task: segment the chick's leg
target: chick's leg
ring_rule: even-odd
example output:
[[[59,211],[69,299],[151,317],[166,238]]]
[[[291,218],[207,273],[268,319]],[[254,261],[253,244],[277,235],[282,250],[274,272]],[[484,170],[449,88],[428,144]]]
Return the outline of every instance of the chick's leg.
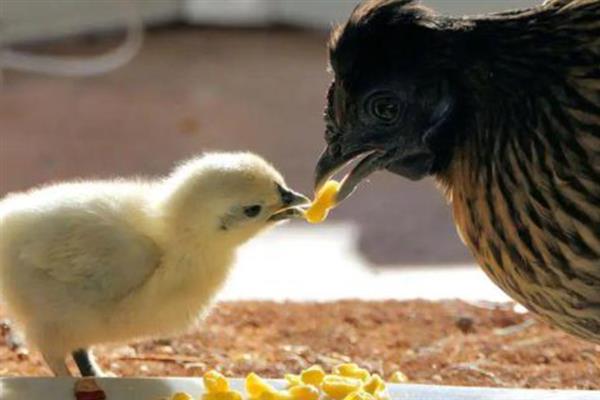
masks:
[[[88,376],[93,376],[97,377],[103,375],[101,368],[97,364],[93,355],[89,349],[79,349],[72,353],[73,358],[80,372],[81,376],[85,377]]]
[[[55,376],[59,377],[62,376],[71,376],[71,374],[67,367],[64,357],[65,356],[53,354],[47,354],[42,352],[43,357],[49,367]]]

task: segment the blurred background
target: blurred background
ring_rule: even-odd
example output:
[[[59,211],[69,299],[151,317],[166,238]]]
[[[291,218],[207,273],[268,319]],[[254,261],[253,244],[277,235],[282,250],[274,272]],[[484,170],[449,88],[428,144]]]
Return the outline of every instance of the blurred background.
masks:
[[[0,0],[0,63],[2,82],[0,93],[0,196],[46,182],[83,177],[105,178],[132,175],[153,176],[167,173],[176,161],[208,150],[249,150],[265,156],[282,171],[293,188],[311,193],[314,164],[323,146],[323,112],[325,92],[331,78],[326,71],[326,42],[331,25],[345,20],[358,1],[343,0]],[[470,255],[457,237],[448,207],[432,181],[411,182],[389,174],[378,173],[330,216],[327,224],[316,227],[297,222],[279,228],[250,247],[240,261],[252,265],[281,263],[282,258],[295,260],[299,267],[326,261],[348,272],[351,266],[376,271],[453,267],[475,272]],[[474,14],[535,5],[538,0],[424,0],[425,4],[442,13],[455,15]],[[356,274],[357,281],[363,278],[364,271]]]

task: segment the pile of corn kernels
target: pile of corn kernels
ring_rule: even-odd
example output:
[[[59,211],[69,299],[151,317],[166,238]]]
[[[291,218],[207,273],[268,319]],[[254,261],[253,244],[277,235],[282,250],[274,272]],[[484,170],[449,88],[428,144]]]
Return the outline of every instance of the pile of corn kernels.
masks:
[[[318,364],[303,371],[298,375],[290,374],[284,375],[288,387],[284,390],[278,390],[254,373],[250,373],[245,380],[245,388],[247,400],[319,400],[323,399],[334,400],[390,400],[385,383],[379,375],[373,374],[355,364],[338,364],[328,375]],[[200,400],[241,400],[245,397],[238,391],[231,389],[228,379],[216,371],[209,371],[203,377],[205,392]],[[195,400],[191,395],[179,392],[173,395],[170,400]],[[390,381],[399,383],[407,381],[402,373],[398,372],[391,377]]]

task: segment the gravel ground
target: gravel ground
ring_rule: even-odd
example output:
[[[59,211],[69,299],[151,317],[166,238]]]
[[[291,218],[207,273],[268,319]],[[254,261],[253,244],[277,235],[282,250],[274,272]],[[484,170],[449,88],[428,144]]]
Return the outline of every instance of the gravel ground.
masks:
[[[392,301],[368,302],[350,300],[331,303],[230,302],[218,304],[206,322],[190,333],[176,339],[147,341],[116,347],[109,346],[96,349],[102,366],[120,376],[199,376],[208,369],[215,368],[230,376],[242,376],[253,370],[266,377],[280,377],[286,372],[297,372],[315,362],[328,367],[340,362],[352,361],[386,377],[399,370],[405,373],[413,383],[511,387],[600,389],[600,346],[581,341],[533,320],[526,314],[515,313],[511,304],[482,307],[459,301],[429,302],[419,300],[403,302]],[[49,375],[38,353],[9,349],[6,333],[0,341],[0,375]]]

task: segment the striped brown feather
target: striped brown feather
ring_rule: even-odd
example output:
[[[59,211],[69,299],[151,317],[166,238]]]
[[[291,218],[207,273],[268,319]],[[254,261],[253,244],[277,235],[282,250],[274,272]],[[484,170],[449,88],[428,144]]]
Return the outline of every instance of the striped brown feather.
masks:
[[[500,14],[475,21],[475,28],[467,33],[471,46],[479,46],[481,57],[473,62],[466,74],[474,116],[466,130],[471,133],[455,154],[449,169],[438,177],[452,202],[454,215],[460,234],[488,275],[505,291],[532,311],[575,335],[600,342],[600,0],[553,0],[539,8]]]

